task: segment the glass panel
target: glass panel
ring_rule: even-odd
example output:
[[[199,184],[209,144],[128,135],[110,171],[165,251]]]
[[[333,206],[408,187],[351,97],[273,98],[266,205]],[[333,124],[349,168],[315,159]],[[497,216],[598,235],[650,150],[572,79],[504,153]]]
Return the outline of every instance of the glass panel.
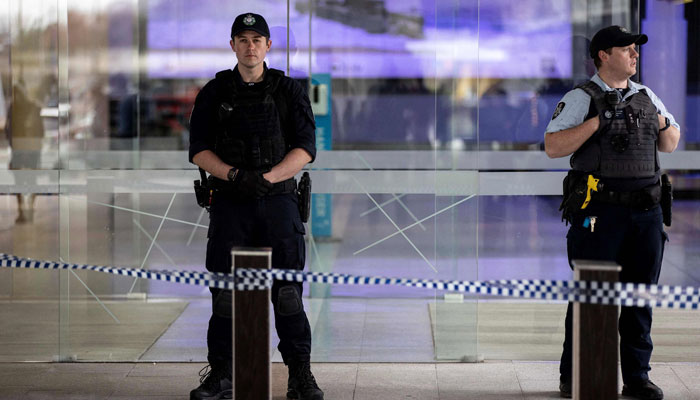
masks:
[[[681,126],[680,147],[671,154],[662,154],[660,165],[671,177],[674,189],[673,221],[670,227],[664,227],[669,239],[665,246],[664,259],[659,279],[660,284],[700,287],[700,277],[696,272],[698,252],[691,238],[697,237],[699,225],[698,221],[698,183],[697,162],[689,160],[697,158],[699,137],[698,132],[700,75],[698,65],[698,30],[700,26],[700,8],[698,3],[686,4],[682,6],[652,2],[640,2],[643,7],[641,14],[641,31],[649,36],[649,42],[641,47],[640,75],[644,84],[650,87]],[[685,341],[679,348],[676,334],[670,334],[672,330],[688,337],[697,337],[697,313],[678,310],[655,310],[652,337],[655,343],[652,361],[682,361],[697,362],[700,358],[700,348]],[[660,52],[676,61],[665,66],[651,55]],[[664,45],[661,38],[674,38]]]
[[[698,81],[697,33],[700,16],[697,3],[589,0],[461,1],[416,0],[236,2],[234,11],[217,0],[11,0],[0,3],[0,127],[6,135],[0,135],[0,252],[38,259],[155,269],[204,270],[208,216],[195,204],[191,182],[199,176],[187,157],[189,118],[196,93],[220,70],[233,67],[236,61],[227,42],[233,17],[244,10],[264,14],[271,28],[273,44],[268,66],[281,69],[307,86],[316,116],[318,157],[310,167],[314,187],[313,214],[307,230],[307,270],[443,280],[568,279],[565,230],[557,211],[567,159],[549,160],[542,150],[543,133],[561,96],[596,72],[587,52],[590,36],[605,25],[620,24],[649,35],[651,41],[642,47],[639,78],[659,95],[682,127],[682,151],[660,157],[662,167],[671,171],[676,191],[675,223],[670,229],[660,283],[699,286],[691,266],[696,264],[697,211]],[[98,360],[205,361],[210,299],[209,289],[87,272],[0,269],[0,316],[18,330],[0,330],[0,361]],[[477,298],[439,291],[391,286],[334,286],[315,284],[306,289],[305,303],[314,334],[313,361],[413,361],[498,359],[558,360],[561,347],[564,305],[525,303],[510,299]],[[674,349],[664,331],[671,324],[693,338],[697,329],[693,314],[660,310],[655,315],[656,361],[699,361],[695,345]],[[674,63],[658,62],[659,53]]]
[[[140,253],[138,232],[129,224],[128,240],[117,241],[120,223],[125,218],[132,220],[134,216],[128,212],[118,213],[114,207],[117,188],[112,172],[98,169],[138,168],[138,159],[127,150],[138,150],[138,143],[123,133],[129,130],[136,138],[138,115],[131,106],[138,103],[139,66],[138,55],[139,48],[138,3],[134,0],[104,0],[89,2],[68,0],[59,2],[65,28],[59,60],[62,104],[67,111],[60,131],[61,161],[60,188],[61,196],[61,259],[70,263],[94,265],[116,265],[139,266],[135,261]],[[59,334],[62,339],[61,360],[89,361],[100,360],[133,361],[151,345],[164,325],[170,323],[180,304],[176,302],[156,306],[143,302],[144,298],[131,298],[128,294],[134,280],[90,271],[62,271],[61,291],[62,309],[69,312]],[[130,191],[133,185],[122,185],[121,190]],[[138,204],[138,194],[132,199]],[[108,154],[113,148],[117,154]]]
[[[2,218],[2,252],[40,259],[55,259],[58,255],[58,199],[56,195],[56,174],[52,170],[57,167],[57,19],[57,5],[40,2],[6,1],[0,7],[0,79],[2,83],[0,121],[4,132],[1,150],[3,167],[0,171],[3,183]],[[50,360],[57,357],[58,301],[58,273],[45,271],[9,270],[0,271],[0,295],[4,312],[16,317],[2,318],[14,328],[1,329],[4,333],[0,350],[0,361],[30,360]]]
[[[312,41],[311,67],[313,80],[330,82],[332,117],[326,122],[320,109],[315,109],[318,142],[333,138],[311,167],[315,194],[311,241],[312,269],[362,275],[376,275],[433,279],[462,279],[475,277],[476,221],[476,201],[469,201],[477,189],[475,167],[464,169],[453,165],[466,141],[475,141],[474,122],[461,116],[458,110],[470,97],[458,89],[460,79],[473,77],[476,70],[469,70],[460,51],[451,45],[454,34],[476,28],[476,1],[457,9],[452,3],[408,1],[334,2],[316,1],[311,22]],[[311,358],[320,361],[433,361],[440,352],[440,359],[459,359],[476,354],[474,305],[458,304],[459,320],[452,318],[442,292],[389,286],[373,287],[335,286],[312,288],[312,300],[325,304],[319,315]],[[306,10],[307,3],[299,0],[294,8]],[[394,333],[401,332],[405,340],[397,341]]]
[[[216,1],[103,0],[89,3],[69,0],[66,5],[68,36],[66,89],[70,99],[69,129],[61,136],[62,153],[61,194],[62,241],[69,244],[63,257],[73,263],[126,266],[147,269],[204,270],[207,220],[205,211],[197,207],[192,191],[192,181],[199,176],[188,161],[186,150],[189,145],[188,120],[197,92],[220,70],[234,67],[236,59],[229,45],[230,28],[235,14],[221,13],[221,3]],[[172,361],[206,361],[206,334],[211,303],[209,289],[88,272],[70,273],[62,288],[69,317],[61,333],[70,337],[63,359],[132,361],[137,360]],[[236,5],[241,11],[248,10],[264,14],[281,51],[274,67],[287,70],[286,41],[287,9],[251,2]],[[296,20],[298,26],[308,26],[303,17]],[[186,328],[185,337],[177,336]]]
[[[625,25],[634,30],[629,6],[620,7],[621,2],[578,1],[530,0],[513,5],[504,0],[480,5],[480,52],[478,121],[480,182],[479,235],[479,280],[520,279],[572,279],[566,255],[566,227],[561,221],[558,209],[561,197],[547,194],[560,194],[562,174],[529,171],[568,169],[568,159],[550,161],[542,151],[544,132],[559,101],[573,87],[586,81],[596,72],[588,53],[589,39],[597,30],[614,22]],[[560,360],[565,304],[542,304],[506,299],[487,299],[480,300],[479,317],[479,352],[487,359],[542,360]]]
[[[568,166],[568,158],[549,160],[541,150],[544,131],[561,97],[574,86],[586,81],[596,70],[588,54],[589,40],[598,29],[613,24],[623,25],[635,33],[640,31],[650,36],[649,43],[641,47],[640,73],[632,79],[640,79],[662,98],[667,107],[681,123],[684,132],[695,130],[687,115],[693,97],[677,87],[695,87],[685,83],[686,51],[696,51],[685,39],[687,29],[683,7],[650,2],[573,1],[568,3],[537,0],[522,3],[523,9],[513,8],[513,14],[488,12],[495,6],[482,4],[480,52],[494,51],[497,46],[489,43],[488,27],[497,26],[495,37],[504,43],[527,39],[528,45],[518,46],[528,52],[524,55],[513,54],[514,61],[499,63],[500,67],[517,66],[515,76],[498,76],[498,71],[484,62],[480,71],[482,93],[479,106],[479,136],[481,140],[479,157],[480,183],[479,275],[481,280],[504,279],[571,279],[566,250],[567,227],[560,221],[561,181]],[[488,359],[560,360],[565,305],[521,303],[510,300],[483,300],[479,309],[479,351]],[[659,283],[697,286],[698,282],[685,267],[689,251],[685,245],[667,246]],[[677,153],[661,156],[661,168],[669,169],[687,194],[697,189],[685,171],[677,171],[690,154]],[[690,315],[662,309],[655,310],[654,335],[656,345],[671,339],[663,333],[673,315],[681,321]],[[666,229],[673,241],[686,239],[697,227],[675,225]],[[675,359],[673,346],[655,346],[653,361]],[[687,201],[676,202],[674,212],[680,212],[683,218],[694,216]],[[678,63],[660,63],[652,56],[660,51],[669,52]],[[659,37],[675,37],[679,42],[676,47],[657,42]],[[518,35],[507,37],[509,24],[518,25]],[[698,353],[688,348],[683,360],[695,359]],[[686,331],[692,326],[681,322],[678,329]]]
[[[1,158],[0,165],[3,169],[8,167],[11,154],[11,149],[9,143],[9,138],[10,134],[8,122],[8,107],[12,98],[11,81],[12,83],[11,68],[11,23],[12,15],[10,11],[10,2],[4,2],[0,7],[0,128],[3,134],[0,137],[0,156]],[[9,227],[12,223],[11,207],[15,207],[14,201],[14,196],[8,195],[7,191],[3,191],[2,200],[2,210],[3,214],[2,223],[2,228]],[[6,269],[0,268],[0,298],[9,298],[12,294],[12,272]],[[12,239],[7,235],[3,235],[2,240],[2,249],[9,252],[12,247]],[[0,170],[0,173],[7,174],[6,170]]]
[[[69,242],[69,262],[96,265],[114,265],[148,269],[203,269],[207,221],[192,196],[192,181],[198,176],[187,159],[189,114],[198,90],[219,70],[232,67],[234,58],[228,43],[232,17],[218,13],[215,2],[173,1],[103,0],[92,2],[69,1],[67,5],[68,37],[67,65],[70,70],[66,86],[70,99],[69,129],[62,137],[62,146],[67,148],[62,175],[62,240]],[[70,348],[63,359],[128,361],[143,360],[205,361],[206,357],[206,331],[208,315],[196,311],[211,306],[210,294],[206,288],[168,284],[161,282],[80,271],[71,274],[65,289],[69,292],[70,317],[69,326]],[[184,326],[195,326],[195,331],[185,346],[180,338],[164,332],[170,327],[175,331]]]
[[[440,270],[439,279],[475,281],[479,279],[477,266],[478,220],[479,200],[476,196],[479,190],[477,164],[471,157],[478,148],[477,122],[475,110],[479,72],[479,46],[481,31],[479,23],[480,2],[476,1],[436,2],[436,25],[433,39],[436,50],[436,156],[438,177],[442,176],[446,185],[454,189],[458,187],[470,188],[454,197],[438,192],[435,203],[436,211],[448,209],[436,217],[436,251]],[[435,348],[435,359],[468,362],[477,362],[481,357],[478,352],[477,341],[478,305],[475,298],[464,298],[463,294],[438,292],[432,311]]]

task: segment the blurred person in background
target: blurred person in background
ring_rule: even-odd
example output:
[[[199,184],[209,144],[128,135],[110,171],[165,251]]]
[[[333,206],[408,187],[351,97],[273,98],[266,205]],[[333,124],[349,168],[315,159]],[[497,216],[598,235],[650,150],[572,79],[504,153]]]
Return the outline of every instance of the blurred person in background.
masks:
[[[30,96],[24,80],[20,78],[12,87],[12,97],[9,108],[7,127],[9,142],[12,149],[12,156],[10,162],[10,169],[14,170],[27,169],[36,170],[40,168],[40,158],[44,129],[40,103]],[[18,193],[18,215],[15,223],[27,223],[33,221],[35,195],[31,193]]]

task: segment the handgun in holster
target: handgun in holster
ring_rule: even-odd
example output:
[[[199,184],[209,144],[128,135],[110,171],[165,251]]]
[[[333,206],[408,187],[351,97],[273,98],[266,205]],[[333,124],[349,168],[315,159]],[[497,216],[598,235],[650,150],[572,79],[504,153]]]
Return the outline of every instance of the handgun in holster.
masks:
[[[668,174],[663,174],[661,177],[661,198],[660,203],[662,210],[663,222],[667,227],[671,227],[672,217],[672,204],[673,200],[672,185],[669,178]]]
[[[199,169],[201,180],[194,180],[194,189],[196,197],[197,202],[199,206],[204,208],[208,211],[210,211],[211,204],[213,195],[213,188],[211,184],[207,178],[204,170],[200,168]]]
[[[304,172],[297,187],[298,205],[299,210],[302,222],[306,223],[309,219],[311,206],[311,181],[310,176],[308,172]]]

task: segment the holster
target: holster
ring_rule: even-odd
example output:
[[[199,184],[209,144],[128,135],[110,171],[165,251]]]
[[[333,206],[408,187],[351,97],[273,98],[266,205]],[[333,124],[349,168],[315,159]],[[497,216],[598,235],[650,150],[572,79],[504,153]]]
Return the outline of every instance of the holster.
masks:
[[[587,189],[587,178],[589,174],[578,171],[570,170],[569,172],[563,181],[563,198],[559,208],[562,213],[562,221],[566,221],[567,225],[571,222],[575,214],[580,211],[586,199]]]
[[[667,174],[663,174],[661,177],[661,198],[660,203],[662,211],[664,225],[670,228],[672,221],[672,208],[673,196],[672,185],[669,178]]]
[[[205,208],[208,212],[210,209],[213,192],[213,187],[211,186],[211,182],[207,179],[205,171],[199,167],[199,169],[201,180],[194,180],[194,189],[196,197],[197,202],[199,206]]]
[[[311,181],[310,176],[308,172],[304,172],[301,178],[297,188],[298,204],[299,211],[301,218],[302,222],[306,223],[309,219],[311,206]]]

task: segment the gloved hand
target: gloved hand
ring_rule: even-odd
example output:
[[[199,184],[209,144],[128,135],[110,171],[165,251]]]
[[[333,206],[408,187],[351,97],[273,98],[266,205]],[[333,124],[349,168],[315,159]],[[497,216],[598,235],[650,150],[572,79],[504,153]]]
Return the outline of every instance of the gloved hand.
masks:
[[[273,185],[262,176],[263,174],[261,171],[239,170],[233,182],[234,188],[237,192],[247,197],[260,198],[266,195],[271,189]]]

